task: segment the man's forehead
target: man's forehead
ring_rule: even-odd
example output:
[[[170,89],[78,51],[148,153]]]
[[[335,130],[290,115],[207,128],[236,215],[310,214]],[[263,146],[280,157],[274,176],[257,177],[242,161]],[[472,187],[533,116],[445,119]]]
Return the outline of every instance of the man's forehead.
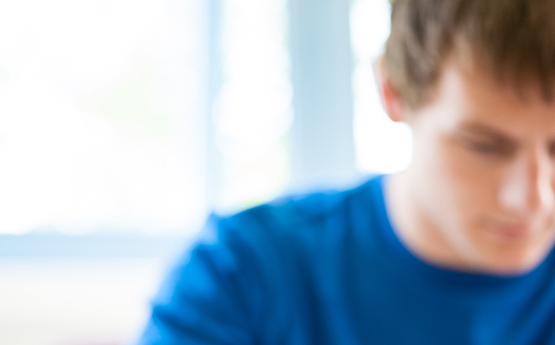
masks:
[[[477,58],[470,58],[468,53],[461,55],[454,55],[445,61],[436,85],[431,91],[440,97],[451,98],[459,92],[472,97],[473,102],[480,102],[484,105],[491,104],[499,105],[498,103],[503,102],[509,105],[519,105],[538,102],[543,103],[547,106],[555,103],[553,99],[546,96],[542,81],[535,77],[529,74],[522,74],[518,79],[508,73],[506,74],[498,74],[492,71],[487,64]],[[555,81],[553,81],[552,86],[555,90]]]
[[[478,87],[480,82],[486,82],[502,92],[510,93],[511,92],[515,94],[523,101],[539,98],[543,99],[544,102],[549,103],[554,101],[553,93],[555,90],[555,80],[546,75],[539,72],[539,67],[535,64],[522,62],[521,64],[512,63],[509,61],[500,61],[494,57],[490,51],[486,49],[477,47],[464,38],[459,36],[455,38],[453,47],[451,53],[445,60],[443,66],[448,68],[453,67],[457,69],[468,77],[475,80],[474,84]],[[479,76],[479,80],[475,79]]]
[[[546,102],[539,86],[532,84],[521,94],[512,85],[500,82],[486,72],[475,68],[471,69],[464,68],[452,60],[444,68],[431,97],[411,114],[408,121],[418,121],[418,117],[429,118],[423,121],[435,127],[439,126],[448,131],[457,131],[491,138],[497,140],[520,142],[534,140],[535,137],[546,139],[555,137],[555,102]],[[429,116],[430,112],[436,115]]]

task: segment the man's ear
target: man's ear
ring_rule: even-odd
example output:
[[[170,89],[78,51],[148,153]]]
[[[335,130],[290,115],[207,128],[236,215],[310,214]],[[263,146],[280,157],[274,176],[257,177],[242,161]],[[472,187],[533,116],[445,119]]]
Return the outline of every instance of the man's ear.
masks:
[[[384,67],[383,58],[381,57],[375,61],[373,65],[373,70],[377,87],[382,105],[391,120],[395,122],[400,122],[404,121],[404,104],[397,90],[393,87]]]

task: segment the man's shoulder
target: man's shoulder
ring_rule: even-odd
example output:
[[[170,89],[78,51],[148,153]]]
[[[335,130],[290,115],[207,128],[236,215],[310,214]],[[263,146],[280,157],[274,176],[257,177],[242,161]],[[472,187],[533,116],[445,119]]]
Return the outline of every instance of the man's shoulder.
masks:
[[[345,188],[335,188],[321,189],[305,193],[301,193],[289,194],[278,198],[266,203],[253,207],[237,213],[229,218],[237,220],[256,218],[264,218],[269,217],[273,220],[280,220],[278,219],[308,222],[317,221],[323,218],[332,217],[349,203],[361,203],[367,201],[364,196],[367,196],[369,187],[376,182],[376,177],[367,178],[351,187]]]
[[[263,228],[265,232],[270,231],[277,231],[283,233],[296,233],[304,231],[308,228],[317,228],[331,221],[341,222],[352,216],[353,208],[371,208],[375,196],[374,192],[380,188],[381,176],[370,176],[348,188],[323,189],[301,194],[291,194],[276,199],[270,202],[262,204],[222,218],[225,223],[237,228]]]
[[[227,216],[215,215],[210,216],[204,230],[191,248],[208,248],[212,251],[222,251],[236,256],[249,257],[248,262],[256,262],[260,265],[269,261],[282,262],[278,265],[285,265],[284,261],[291,260],[291,265],[302,261],[301,257],[309,255],[321,256],[339,250],[343,238],[356,238],[361,233],[360,228],[368,229],[373,208],[379,204],[378,197],[381,192],[381,177],[369,177],[352,187],[344,189],[331,189],[303,194],[289,195]]]

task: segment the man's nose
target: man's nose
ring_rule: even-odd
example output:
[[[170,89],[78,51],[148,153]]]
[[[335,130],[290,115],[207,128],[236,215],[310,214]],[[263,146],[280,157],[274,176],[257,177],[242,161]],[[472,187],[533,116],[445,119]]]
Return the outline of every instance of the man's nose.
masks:
[[[523,156],[518,158],[511,167],[502,186],[500,196],[501,202],[504,208],[516,216],[523,218],[529,217],[535,214],[547,211],[554,207],[555,203],[555,199],[553,187],[553,172],[552,159],[549,155],[537,152],[527,156]]]

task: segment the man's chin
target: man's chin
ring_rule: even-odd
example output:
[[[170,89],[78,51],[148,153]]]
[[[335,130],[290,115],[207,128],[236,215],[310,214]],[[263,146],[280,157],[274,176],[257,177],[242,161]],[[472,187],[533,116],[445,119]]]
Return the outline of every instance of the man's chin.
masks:
[[[527,274],[534,270],[542,263],[546,256],[546,252],[539,256],[539,250],[534,251],[529,253],[525,252],[519,253],[512,253],[512,255],[506,256],[505,255],[495,258],[489,258],[482,266],[479,270],[486,274],[498,276],[518,276]]]

